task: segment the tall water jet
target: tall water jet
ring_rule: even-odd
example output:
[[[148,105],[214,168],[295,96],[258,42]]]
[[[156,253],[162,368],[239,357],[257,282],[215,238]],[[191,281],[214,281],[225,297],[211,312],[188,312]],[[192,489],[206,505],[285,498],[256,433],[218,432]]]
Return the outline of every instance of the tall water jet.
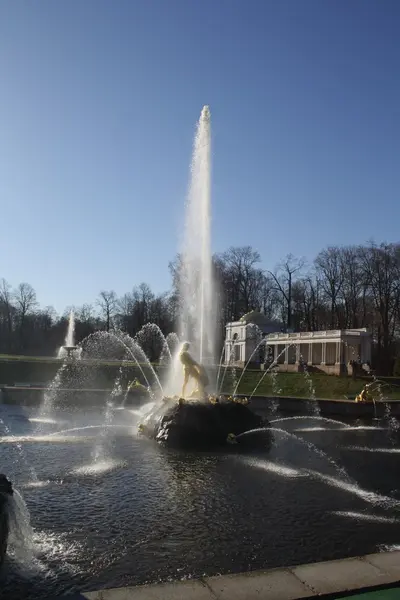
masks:
[[[216,314],[214,296],[214,285],[212,271],[211,237],[210,233],[211,223],[211,142],[210,111],[208,106],[204,106],[197,125],[193,148],[190,183],[186,207],[184,234],[181,256],[180,290],[182,303],[180,328],[181,338],[190,340],[195,354],[200,362],[211,363],[215,358],[215,344]]]
[[[75,341],[74,337],[75,333],[75,321],[74,312],[72,309],[69,316],[68,325],[68,327],[66,336],[64,346],[69,347],[74,347],[75,345]]]
[[[61,358],[70,357],[79,358],[80,354],[80,350],[75,344],[75,317],[74,312],[72,309],[68,318],[68,326],[66,336],[64,341],[64,345],[59,349],[58,353],[58,357]]]

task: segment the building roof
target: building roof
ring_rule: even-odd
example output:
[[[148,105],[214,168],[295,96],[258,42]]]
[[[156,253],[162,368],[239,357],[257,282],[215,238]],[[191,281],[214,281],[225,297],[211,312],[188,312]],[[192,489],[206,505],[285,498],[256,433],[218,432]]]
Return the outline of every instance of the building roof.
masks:
[[[268,325],[270,324],[270,320],[263,314],[257,311],[253,310],[246,314],[241,317],[240,320],[242,323],[249,324],[255,324],[259,326],[263,326]]]

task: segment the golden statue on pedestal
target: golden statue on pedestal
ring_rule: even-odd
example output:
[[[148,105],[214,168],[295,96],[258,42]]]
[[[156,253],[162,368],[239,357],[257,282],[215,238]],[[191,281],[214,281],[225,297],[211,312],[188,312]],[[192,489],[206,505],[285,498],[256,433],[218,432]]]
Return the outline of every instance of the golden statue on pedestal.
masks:
[[[203,366],[195,361],[188,351],[190,346],[191,345],[187,341],[183,345],[179,355],[180,360],[183,366],[184,378],[181,397],[184,398],[187,385],[190,378],[194,379],[197,385],[194,391],[190,394],[190,398],[194,398],[201,399],[206,397],[206,393],[205,389],[209,383],[208,377]]]
[[[356,396],[355,401],[356,403],[360,403],[373,402],[373,397],[370,389],[374,382],[371,383],[367,384],[366,384],[359,394]]]

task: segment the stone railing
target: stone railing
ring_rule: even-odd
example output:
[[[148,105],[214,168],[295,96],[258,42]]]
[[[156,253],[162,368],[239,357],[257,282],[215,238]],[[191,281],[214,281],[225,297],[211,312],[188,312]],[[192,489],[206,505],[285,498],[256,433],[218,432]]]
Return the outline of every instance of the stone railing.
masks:
[[[309,332],[283,333],[275,333],[266,335],[268,341],[272,341],[293,342],[297,341],[308,340],[332,338],[357,337],[367,333],[365,329],[361,330],[354,329],[352,330],[332,330]]]

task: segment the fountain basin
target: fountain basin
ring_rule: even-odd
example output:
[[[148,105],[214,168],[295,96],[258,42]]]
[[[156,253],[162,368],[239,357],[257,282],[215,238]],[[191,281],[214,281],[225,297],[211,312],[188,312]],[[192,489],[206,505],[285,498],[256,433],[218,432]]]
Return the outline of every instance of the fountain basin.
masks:
[[[6,554],[7,548],[9,529],[8,506],[8,501],[10,497],[13,493],[12,485],[10,481],[2,474],[0,474],[0,567],[4,560]]]
[[[61,346],[58,352],[58,358],[79,359],[81,354],[82,349],[78,346],[74,345],[63,345],[65,346]]]
[[[218,402],[213,403],[207,400],[186,401],[171,399],[165,399],[163,405],[147,416],[145,421],[140,427],[141,433],[152,439],[169,447],[189,449],[201,449],[206,450],[218,447],[252,447],[252,442],[264,449],[268,449],[270,442],[270,433],[266,429],[269,424],[265,418],[256,414],[247,406],[243,404],[224,399]],[[246,436],[243,442],[235,437],[249,430],[260,430],[261,428],[264,433],[261,440],[260,436]],[[166,409],[165,404],[169,404]]]

